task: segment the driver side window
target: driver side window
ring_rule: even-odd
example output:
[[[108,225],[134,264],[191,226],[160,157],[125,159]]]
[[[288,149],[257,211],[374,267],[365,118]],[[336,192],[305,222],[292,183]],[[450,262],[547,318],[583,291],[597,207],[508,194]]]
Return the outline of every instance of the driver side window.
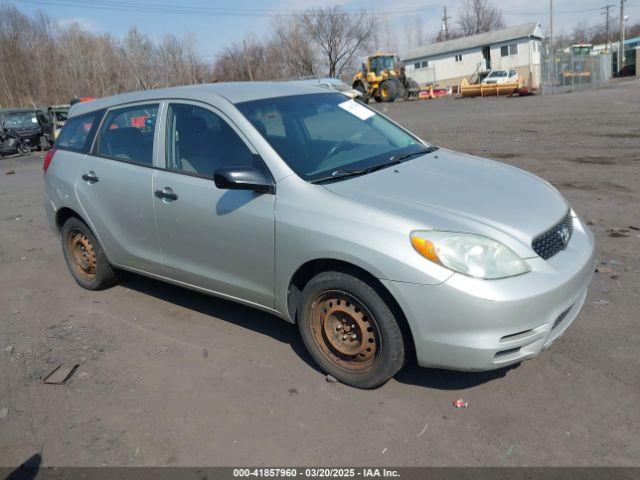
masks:
[[[232,166],[256,166],[256,160],[255,156],[244,142],[225,120],[210,110],[192,105],[175,103],[170,105],[167,120],[167,143],[166,148],[167,168],[176,171],[204,176],[211,177],[218,168]]]

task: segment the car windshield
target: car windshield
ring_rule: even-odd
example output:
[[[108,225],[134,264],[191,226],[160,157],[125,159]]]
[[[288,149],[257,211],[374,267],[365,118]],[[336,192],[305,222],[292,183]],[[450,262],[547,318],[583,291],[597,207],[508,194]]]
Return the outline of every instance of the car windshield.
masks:
[[[494,71],[488,76],[491,77],[505,77],[509,74],[505,71]]]
[[[423,143],[368,107],[336,93],[326,93],[272,98],[240,103],[236,106],[294,171],[302,178],[308,181],[324,178],[338,171],[366,169],[390,163],[393,159],[423,151],[426,147]]]
[[[4,121],[4,126],[9,129],[13,129],[28,128],[35,126],[37,126],[38,122],[35,114],[30,112],[25,113],[12,114],[7,116]]]

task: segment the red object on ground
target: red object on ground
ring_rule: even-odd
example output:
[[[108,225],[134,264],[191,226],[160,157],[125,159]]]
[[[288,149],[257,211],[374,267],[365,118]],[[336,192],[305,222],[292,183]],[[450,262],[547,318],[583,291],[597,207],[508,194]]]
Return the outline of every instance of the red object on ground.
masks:
[[[456,408],[467,408],[468,404],[468,402],[463,399],[459,399],[453,402],[453,406]]]

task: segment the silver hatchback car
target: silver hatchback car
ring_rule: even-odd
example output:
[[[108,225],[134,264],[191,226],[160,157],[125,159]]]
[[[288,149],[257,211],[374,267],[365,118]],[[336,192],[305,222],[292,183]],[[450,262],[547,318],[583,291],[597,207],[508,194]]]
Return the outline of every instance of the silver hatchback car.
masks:
[[[581,311],[594,270],[594,238],[557,189],[533,175],[503,163],[450,151],[427,143],[369,107],[318,87],[280,83],[227,83],[131,93],[75,105],[54,147],[44,161],[45,207],[51,226],[61,237],[65,259],[74,278],[84,289],[102,289],[116,282],[119,269],[131,271],[259,308],[297,324],[306,347],[320,367],[344,383],[363,388],[377,387],[392,377],[413,356],[420,366],[474,371],[496,369],[534,357],[561,335]]]

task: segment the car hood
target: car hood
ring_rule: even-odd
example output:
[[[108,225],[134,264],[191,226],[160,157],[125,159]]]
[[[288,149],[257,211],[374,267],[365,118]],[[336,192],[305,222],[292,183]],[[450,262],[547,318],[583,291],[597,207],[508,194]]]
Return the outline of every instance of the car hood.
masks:
[[[562,219],[569,207],[562,195],[547,182],[525,171],[500,162],[446,150],[440,149],[432,153],[417,157],[404,163],[369,174],[323,185],[331,192],[408,219],[415,224],[415,229],[430,228],[475,233],[489,236],[505,243],[524,256],[536,256],[531,249],[531,240]],[[520,245],[514,245],[513,239],[517,240]]]

